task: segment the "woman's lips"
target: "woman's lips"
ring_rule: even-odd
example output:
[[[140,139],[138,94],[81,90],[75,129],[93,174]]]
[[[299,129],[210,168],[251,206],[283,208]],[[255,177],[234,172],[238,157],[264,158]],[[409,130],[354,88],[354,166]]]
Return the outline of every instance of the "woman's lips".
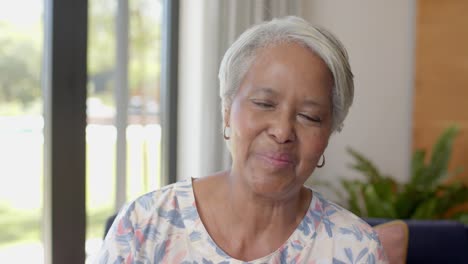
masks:
[[[274,167],[281,168],[285,168],[293,165],[294,163],[294,159],[292,155],[287,153],[261,153],[257,155],[263,160]]]

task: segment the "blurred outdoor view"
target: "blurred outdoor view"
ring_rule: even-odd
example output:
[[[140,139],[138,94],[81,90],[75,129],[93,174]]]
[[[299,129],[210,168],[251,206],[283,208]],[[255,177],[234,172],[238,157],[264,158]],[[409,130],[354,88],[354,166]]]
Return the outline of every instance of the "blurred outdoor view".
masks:
[[[24,259],[26,251],[30,263],[43,263],[42,227],[43,193],[43,161],[44,126],[43,111],[42,68],[44,33],[43,23],[44,5],[43,0],[24,0],[6,1],[0,0],[0,159],[1,165],[0,180],[0,260]],[[89,262],[101,245],[106,219],[116,212],[115,197],[116,154],[115,101],[114,74],[116,66],[116,22],[117,0],[89,0],[88,21],[88,91],[87,107],[88,123],[86,131],[87,143],[87,236],[86,248]],[[162,9],[161,2],[153,0],[129,0],[129,89],[127,140],[127,200],[160,186],[160,143],[161,133],[159,109],[160,103],[160,48]]]

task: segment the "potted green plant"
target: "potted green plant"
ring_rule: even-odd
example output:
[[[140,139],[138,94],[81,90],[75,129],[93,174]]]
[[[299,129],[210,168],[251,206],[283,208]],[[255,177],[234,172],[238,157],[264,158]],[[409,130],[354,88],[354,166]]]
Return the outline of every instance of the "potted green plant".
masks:
[[[404,183],[397,182],[393,177],[383,174],[366,156],[351,148],[346,149],[354,160],[350,167],[361,174],[363,178],[351,180],[345,179],[339,180],[348,197],[343,197],[339,192],[335,192],[348,203],[343,205],[359,216],[367,218],[427,219],[453,219],[468,225],[468,210],[462,210],[451,214],[447,213],[457,205],[468,203],[468,186],[457,180],[449,183],[445,181],[448,177],[460,172],[448,173],[448,164],[451,156],[453,141],[458,132],[457,127],[453,126],[445,130],[434,145],[430,157],[426,157],[426,150],[416,150],[413,155],[411,163],[411,172],[409,180]]]

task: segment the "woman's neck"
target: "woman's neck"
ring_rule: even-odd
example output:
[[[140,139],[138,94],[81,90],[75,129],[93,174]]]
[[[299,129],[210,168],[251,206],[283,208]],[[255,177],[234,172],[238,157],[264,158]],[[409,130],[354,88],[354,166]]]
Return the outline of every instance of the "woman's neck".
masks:
[[[290,236],[300,223],[308,209],[311,197],[311,192],[304,188],[289,195],[283,195],[279,197],[266,197],[251,191],[236,177],[230,176],[229,172],[224,172],[198,180],[194,185],[200,216],[207,230],[218,245],[227,253],[233,257],[243,260],[252,260],[270,254],[280,247]]]
[[[243,182],[237,177],[228,176],[224,178],[228,182],[226,194],[226,207],[231,218],[230,219],[235,220],[235,224],[239,225],[241,229],[245,230],[245,233],[256,235],[267,229],[271,228],[277,232],[284,228],[297,225],[303,217],[304,209],[306,205],[305,193],[299,190],[292,193],[282,194],[276,195],[272,197],[254,192]]]

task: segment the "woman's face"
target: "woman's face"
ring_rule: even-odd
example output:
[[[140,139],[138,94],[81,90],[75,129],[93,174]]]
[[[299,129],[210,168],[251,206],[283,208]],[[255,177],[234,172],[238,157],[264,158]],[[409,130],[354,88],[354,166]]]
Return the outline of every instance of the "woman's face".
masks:
[[[230,129],[231,151],[233,160],[232,175],[251,190],[258,194],[278,198],[298,191],[313,171],[326,147],[331,133],[332,119],[331,92],[333,84],[332,75],[325,63],[316,55],[309,50],[295,43],[286,43],[266,47],[259,50],[255,59],[243,80],[237,94],[234,98],[230,109],[225,112],[225,119]]]

